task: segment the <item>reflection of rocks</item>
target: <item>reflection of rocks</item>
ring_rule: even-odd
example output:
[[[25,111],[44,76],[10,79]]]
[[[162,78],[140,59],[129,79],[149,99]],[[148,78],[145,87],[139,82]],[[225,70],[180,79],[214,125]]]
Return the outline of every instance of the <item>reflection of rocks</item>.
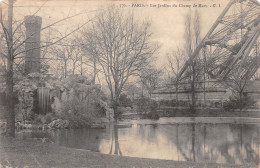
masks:
[[[100,129],[105,129],[106,127],[104,123],[96,123],[92,125],[91,124],[91,128]]]
[[[42,138],[33,138],[33,140],[35,140],[39,141],[43,143],[55,143],[48,138],[44,138],[46,137]]]
[[[49,129],[50,128],[54,128],[52,129],[56,128],[60,129],[64,128],[68,128],[69,126],[69,121],[67,120],[66,120],[59,119],[55,120],[48,124]]]

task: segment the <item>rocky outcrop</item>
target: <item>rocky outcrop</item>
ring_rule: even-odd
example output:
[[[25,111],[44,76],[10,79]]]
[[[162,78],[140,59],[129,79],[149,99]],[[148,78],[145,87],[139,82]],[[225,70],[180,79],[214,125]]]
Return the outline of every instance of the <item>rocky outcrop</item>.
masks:
[[[32,129],[33,127],[33,125],[31,124],[26,123],[16,122],[15,125],[16,128],[19,129]]]
[[[70,124],[68,120],[56,119],[58,120],[55,120],[48,124],[48,127],[52,129],[60,129],[69,128],[69,124]]]

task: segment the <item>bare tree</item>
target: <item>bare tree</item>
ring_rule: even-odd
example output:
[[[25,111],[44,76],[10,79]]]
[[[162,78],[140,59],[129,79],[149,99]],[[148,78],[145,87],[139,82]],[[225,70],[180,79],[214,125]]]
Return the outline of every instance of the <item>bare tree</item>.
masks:
[[[127,96],[129,96],[132,101],[135,100],[136,97],[141,95],[142,93],[141,94],[141,89],[142,88],[138,87],[137,83],[127,83],[129,84],[125,84],[124,88],[124,92],[125,92]]]
[[[144,87],[148,92],[150,98],[151,98],[152,92],[153,91],[159,86],[160,82],[160,78],[162,74],[162,70],[159,70],[153,67],[149,67],[151,68],[147,68],[143,69],[140,75],[141,82]]]
[[[68,72],[71,72],[73,76],[75,73],[76,75],[76,71],[81,63],[81,51],[80,47],[77,42],[76,39],[72,38],[73,39],[67,39],[68,42],[63,42],[63,43],[51,46],[51,51],[53,56],[58,58],[55,58],[62,64],[61,67],[63,78],[65,78],[68,76]]]
[[[251,58],[244,61],[241,65],[242,66],[237,66],[236,68],[231,71],[229,77],[226,79],[225,84],[233,91],[233,95],[236,100],[238,100],[239,104],[238,106],[241,110],[244,107],[246,98],[245,91],[247,89],[250,82],[251,76],[244,75],[245,71],[245,70],[256,60]]]
[[[89,63],[87,65],[91,67],[93,70],[93,76],[92,83],[95,84],[97,75],[98,75],[99,70],[98,67],[98,61],[99,53],[98,48],[95,47],[96,44],[97,46],[97,42],[94,40],[98,40],[94,37],[96,32],[95,27],[96,26],[95,23],[92,23],[91,27],[86,29],[84,29],[81,31],[82,37],[81,39],[82,43],[82,53],[84,53],[84,57],[86,57]]]
[[[13,47],[14,43],[13,36],[13,5],[14,1],[13,0],[9,0],[8,9],[8,14],[7,25],[4,24],[2,13],[2,9],[1,12],[1,24],[4,34],[7,48],[7,52],[6,59],[7,60],[6,65],[6,74],[5,72],[6,78],[6,88],[7,108],[7,126],[6,130],[8,135],[14,137],[15,135],[15,117],[14,110],[13,91],[13,84],[14,86],[13,77],[13,62],[14,56],[13,58],[14,53],[14,49]]]
[[[88,45],[87,48],[89,52],[95,54],[96,57],[103,73],[107,84],[110,91],[110,96],[112,105],[114,109],[115,115],[116,120],[119,115],[117,109],[119,102],[119,97],[125,84],[129,79],[131,77],[136,75],[147,65],[151,62],[151,59],[158,47],[150,41],[151,34],[149,30],[151,24],[147,22],[139,23],[135,20],[133,14],[128,14],[122,13],[116,6],[111,6],[106,10],[99,13],[92,27],[88,29],[89,36],[91,41],[91,45]]]
[[[184,51],[180,48],[179,47],[175,50],[177,51],[172,51],[171,53],[167,53],[168,68],[171,75],[169,75],[169,77],[172,85],[172,82],[174,82],[175,90],[176,102],[178,102],[178,91],[181,86],[180,83],[184,81],[179,80],[175,80],[181,68],[185,62],[186,60],[185,56],[186,56]]]
[[[185,47],[186,53],[188,57],[192,57],[191,56],[196,48],[199,44],[200,40],[200,18],[199,14],[196,10],[195,13],[192,18],[191,13],[190,13],[186,16],[185,29]],[[190,86],[189,85],[189,90],[191,94],[191,108],[193,112],[196,104],[196,91],[198,88],[200,84],[203,67],[203,63],[199,57],[198,55],[198,57],[197,57],[190,62],[188,69],[188,70],[185,75],[187,77],[187,81]]]

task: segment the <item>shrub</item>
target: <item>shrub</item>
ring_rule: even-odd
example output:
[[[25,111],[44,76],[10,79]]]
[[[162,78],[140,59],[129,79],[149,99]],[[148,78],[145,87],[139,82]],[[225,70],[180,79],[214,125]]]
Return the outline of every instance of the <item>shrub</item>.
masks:
[[[69,120],[72,127],[84,127],[90,125],[96,117],[101,117],[105,116],[105,110],[103,106],[101,106],[102,102],[106,100],[105,94],[102,91],[100,85],[92,85],[90,80],[85,77],[77,75],[73,75],[69,77],[64,79],[63,80],[61,86],[58,85],[56,86],[62,90],[60,97],[54,97],[52,104],[52,109],[57,116],[62,119]]]
[[[250,108],[254,107],[254,106],[256,103],[256,101],[255,101],[249,97],[247,96],[245,97],[241,100],[240,100],[237,98],[230,98],[227,102],[226,101],[223,105],[224,110],[227,111],[233,111],[235,109],[239,109]]]
[[[91,125],[92,121],[100,114],[103,109],[102,108],[98,109],[96,107],[96,103],[92,103],[87,101],[87,100],[82,101],[80,100],[75,96],[72,97],[66,101],[61,102],[61,107],[60,112],[58,115],[58,117],[62,119],[69,120],[73,128],[85,127]]]
[[[150,101],[152,100],[146,97],[142,96],[134,100],[134,104],[136,105],[137,109],[136,108],[137,112],[142,112],[140,113],[147,112],[150,110]]]
[[[158,103],[156,101],[146,97],[142,96],[143,97],[140,97],[136,99],[135,98],[135,102],[134,100],[136,107],[137,105],[137,112],[141,113],[145,112],[149,112],[147,113],[151,112],[155,113],[156,112],[158,107]]]
[[[149,100],[149,104],[148,102],[149,107],[147,108],[149,108],[149,112],[147,113],[142,114],[141,117],[143,119],[147,119],[158,120],[160,118],[158,113],[157,110],[158,106],[157,102],[153,100]]]
[[[156,112],[152,112],[148,113],[147,119],[148,118],[154,120],[158,120],[160,118],[158,113]]]
[[[163,100],[159,101],[159,104],[165,106],[173,106],[173,107],[178,105],[177,101],[174,99],[172,100]]]
[[[126,94],[121,94],[119,99],[120,105],[120,106],[125,107],[132,107],[133,105],[133,103],[130,98],[128,98]]]

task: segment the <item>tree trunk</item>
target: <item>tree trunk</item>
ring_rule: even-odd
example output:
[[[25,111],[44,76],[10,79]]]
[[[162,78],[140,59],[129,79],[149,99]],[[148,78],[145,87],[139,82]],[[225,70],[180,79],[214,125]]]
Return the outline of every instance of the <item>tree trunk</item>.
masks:
[[[94,72],[93,77],[93,84],[95,84],[96,76],[97,72],[96,65],[96,59],[94,57],[93,68],[93,74]]]
[[[175,89],[176,94],[175,92],[176,98],[176,103],[178,107],[178,84],[176,84],[176,91]]]
[[[114,114],[114,118],[117,122],[117,120],[119,116],[118,108],[119,104],[117,100],[113,99],[112,102],[113,100],[113,106]]]
[[[14,110],[13,91],[13,85],[14,87],[13,78],[13,38],[12,31],[13,5],[13,0],[9,0],[8,13],[8,36],[9,38],[7,39],[9,44],[8,51],[7,67],[6,82],[6,89],[7,107],[7,123],[6,132],[7,136],[15,137],[15,114]]]
[[[191,109],[192,111],[190,112],[194,113],[195,111],[196,100],[195,89],[195,80],[196,76],[195,67],[195,61],[192,66],[192,77],[191,88],[191,92],[192,96],[191,94],[192,98],[191,96],[192,102]]]
[[[191,106],[192,112],[195,112],[194,109],[195,111],[194,107],[195,109],[196,100],[194,99],[196,99],[195,95],[195,91],[194,82],[192,82],[191,89],[192,98],[191,96],[192,101],[192,105]]]
[[[75,74],[76,64],[75,66],[76,62],[73,62],[73,66],[72,73],[74,76]]]
[[[239,94],[239,106],[240,112],[242,110],[243,106],[243,99],[242,101],[243,97],[243,91],[240,91]]]
[[[67,61],[64,61],[64,78],[68,77],[67,76]]]
[[[114,114],[114,118],[117,120],[118,119],[120,115],[118,110],[119,102],[119,96],[117,91],[115,91],[115,98],[113,100],[113,104]]]
[[[80,73],[82,77],[83,73],[83,64],[82,61],[83,63],[82,59],[82,55],[81,53],[80,62]]]
[[[12,62],[8,60],[7,75],[6,85],[6,89],[7,107],[7,116],[6,114],[7,119],[7,123],[6,134],[9,136],[14,137],[15,135],[15,117],[13,95],[13,64]]]

